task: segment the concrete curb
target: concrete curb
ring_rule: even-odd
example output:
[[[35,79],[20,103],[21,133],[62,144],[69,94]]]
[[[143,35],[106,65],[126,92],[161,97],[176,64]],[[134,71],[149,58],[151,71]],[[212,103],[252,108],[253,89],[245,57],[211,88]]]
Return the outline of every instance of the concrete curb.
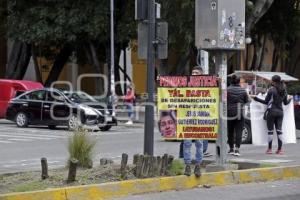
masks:
[[[85,200],[87,199],[92,200],[107,199],[126,196],[136,194],[165,191],[170,190],[180,190],[189,189],[203,185],[220,186],[245,183],[265,181],[284,180],[294,178],[300,178],[300,166],[290,166],[288,167],[262,168],[245,170],[226,171],[210,173],[203,173],[201,178],[181,176],[156,178],[140,179],[94,185],[80,186],[69,187],[40,191],[17,193],[15,193],[0,195],[0,200],[78,200]]]

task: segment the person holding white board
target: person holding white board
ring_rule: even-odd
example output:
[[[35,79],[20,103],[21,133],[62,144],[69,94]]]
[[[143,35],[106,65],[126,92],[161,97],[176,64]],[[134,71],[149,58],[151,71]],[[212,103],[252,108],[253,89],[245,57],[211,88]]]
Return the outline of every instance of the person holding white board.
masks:
[[[266,152],[268,154],[272,154],[272,148],[273,134],[274,126],[275,126],[278,139],[278,148],[276,152],[276,154],[283,154],[282,145],[282,124],[284,113],[283,115],[283,111],[282,102],[285,105],[289,104],[292,98],[291,96],[287,95],[285,85],[282,80],[281,82],[281,77],[275,74],[272,78],[272,86],[268,91],[267,95],[264,100],[257,97],[253,95],[250,96],[254,98],[254,100],[267,105],[267,109],[265,113],[264,118],[267,122],[268,134],[268,148]]]

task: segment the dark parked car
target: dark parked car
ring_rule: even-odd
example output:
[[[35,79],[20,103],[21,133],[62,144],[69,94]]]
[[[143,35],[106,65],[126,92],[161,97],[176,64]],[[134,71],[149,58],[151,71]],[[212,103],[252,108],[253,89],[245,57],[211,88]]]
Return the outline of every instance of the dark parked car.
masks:
[[[64,93],[72,102],[77,103],[83,104],[98,110],[99,111],[104,114],[104,123],[99,125],[99,129],[102,131],[106,131],[110,130],[112,126],[116,126],[117,124],[117,119],[113,116],[112,115],[112,111],[110,108],[109,104],[99,102],[94,98],[88,94],[82,91],[64,91]]]
[[[26,127],[29,125],[48,125],[49,128],[53,129],[59,125],[67,125],[70,130],[76,130],[80,124],[87,125],[97,125],[104,122],[104,115],[99,111],[93,108],[83,104],[73,102],[65,95],[60,91],[56,89],[50,88],[44,88],[46,89],[35,90],[26,92],[11,100],[9,103],[6,115],[7,120],[15,121],[18,127]]]

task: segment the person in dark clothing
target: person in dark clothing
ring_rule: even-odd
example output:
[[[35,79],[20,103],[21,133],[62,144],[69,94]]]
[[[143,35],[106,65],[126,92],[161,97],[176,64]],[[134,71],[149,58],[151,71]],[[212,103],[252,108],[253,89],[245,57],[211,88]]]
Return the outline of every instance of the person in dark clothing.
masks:
[[[283,154],[282,147],[282,124],[284,113],[283,115],[283,110],[282,103],[286,104],[285,105],[289,104],[292,98],[291,96],[287,95],[286,89],[284,84],[281,80],[281,77],[275,74],[272,78],[272,86],[268,91],[267,95],[264,100],[258,98],[255,95],[254,100],[267,105],[269,106],[267,107],[268,111],[266,117],[268,132],[268,148],[266,152],[268,154],[272,154],[272,146],[273,136],[274,124],[275,126],[278,138],[278,148],[276,152],[276,154]]]
[[[244,127],[244,118],[243,113],[244,105],[248,102],[250,101],[249,95],[247,93],[245,89],[240,86],[240,79],[237,75],[233,75],[231,84],[228,88],[227,99],[228,100],[227,105],[227,114],[228,136],[228,141],[229,147],[230,149],[228,153],[232,155],[239,156],[240,156],[240,151],[239,149],[241,144],[243,127]]]

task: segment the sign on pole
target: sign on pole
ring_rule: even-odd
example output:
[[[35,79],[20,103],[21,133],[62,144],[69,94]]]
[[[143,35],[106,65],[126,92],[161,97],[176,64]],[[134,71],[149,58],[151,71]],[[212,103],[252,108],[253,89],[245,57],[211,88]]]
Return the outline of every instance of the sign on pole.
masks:
[[[245,47],[245,0],[196,0],[196,6],[195,13],[196,11],[195,28],[195,44],[198,49],[216,49],[243,50]]]
[[[217,76],[206,76],[159,76],[158,101],[159,130],[165,139],[197,139],[216,140],[218,136],[219,112],[219,90]]]

